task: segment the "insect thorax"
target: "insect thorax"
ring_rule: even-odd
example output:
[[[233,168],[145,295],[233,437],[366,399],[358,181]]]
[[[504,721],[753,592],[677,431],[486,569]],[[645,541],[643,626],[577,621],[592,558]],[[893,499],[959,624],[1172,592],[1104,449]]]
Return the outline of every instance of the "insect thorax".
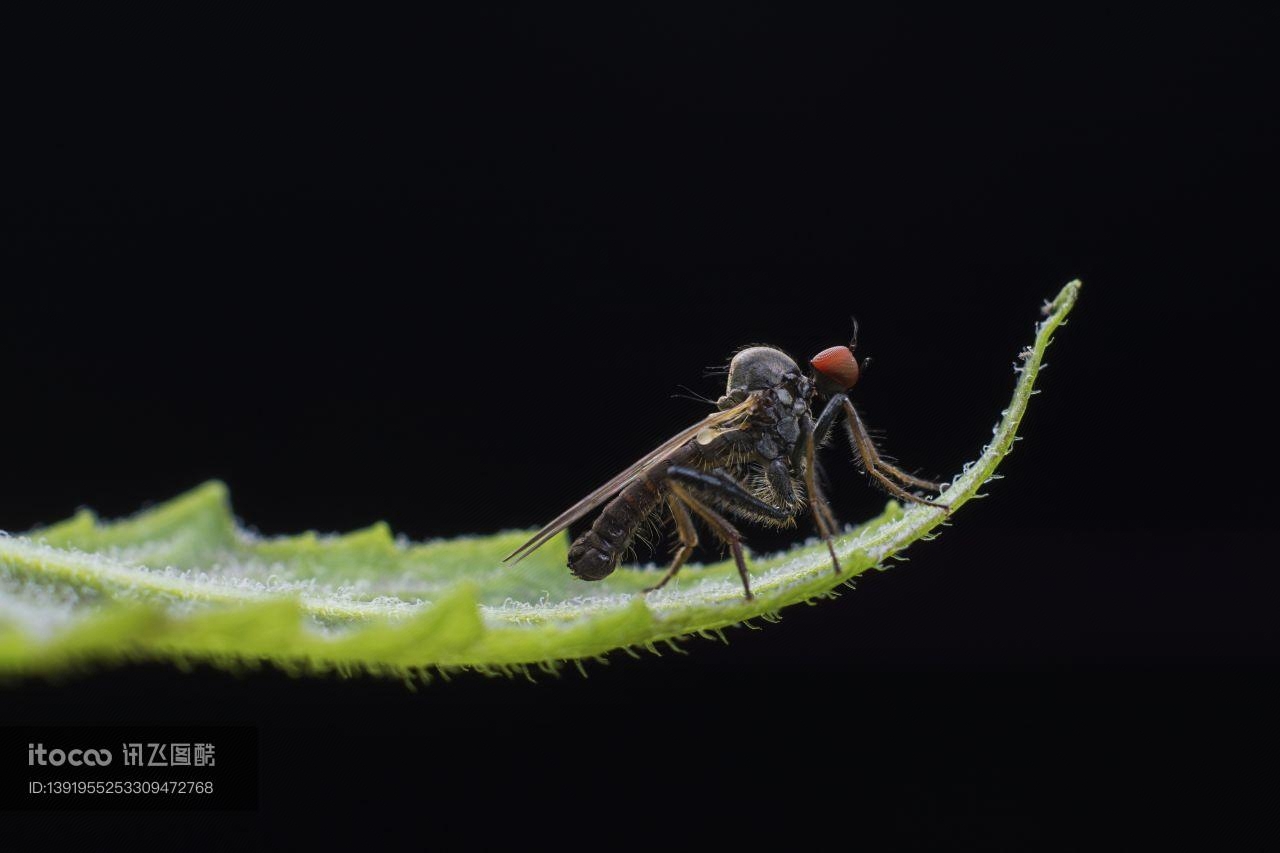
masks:
[[[718,406],[723,410],[741,402],[750,394],[756,394],[759,401],[746,428],[739,434],[739,452],[745,451],[760,460],[768,460],[789,454],[801,438],[801,419],[808,410],[813,391],[812,382],[802,372],[794,360],[780,350],[770,347],[757,346],[742,350],[731,361],[725,395],[719,399]]]
[[[781,351],[771,347],[755,346],[740,351],[731,359],[725,394],[717,402],[718,407],[723,410],[739,403],[752,391],[759,391],[780,386],[792,378],[802,376],[801,372],[794,360]]]
[[[808,379],[799,375],[795,381],[789,381],[772,388],[759,392],[759,404],[752,417],[749,431],[755,434],[755,449],[760,458],[766,460],[790,454],[800,439],[801,433],[800,419],[808,409]]]

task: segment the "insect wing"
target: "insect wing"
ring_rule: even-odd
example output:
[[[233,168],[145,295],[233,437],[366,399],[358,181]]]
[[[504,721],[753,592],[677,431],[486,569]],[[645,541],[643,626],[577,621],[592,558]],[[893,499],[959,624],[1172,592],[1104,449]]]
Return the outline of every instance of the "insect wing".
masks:
[[[504,563],[513,559],[517,562],[573,523],[586,515],[619,492],[649,466],[705,431],[726,425],[745,416],[754,408],[757,396],[751,395],[741,403],[729,409],[716,412],[675,435],[575,504],[536,533],[530,540],[504,559]]]

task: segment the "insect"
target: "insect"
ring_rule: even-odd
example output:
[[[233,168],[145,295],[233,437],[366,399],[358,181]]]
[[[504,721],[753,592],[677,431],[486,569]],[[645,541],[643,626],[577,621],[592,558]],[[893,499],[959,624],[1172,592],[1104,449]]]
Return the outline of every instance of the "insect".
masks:
[[[576,578],[600,581],[614,571],[644,524],[657,514],[669,514],[674,521],[678,545],[665,575],[645,593],[661,588],[674,578],[699,543],[695,517],[731,551],[747,598],[753,598],[740,532],[726,516],[782,527],[792,525],[807,505],[837,574],[842,570],[832,541],[839,525],[815,477],[815,454],[838,423],[844,427],[861,468],[883,489],[902,500],[950,509],[912,493],[907,486],[940,493],[945,486],[910,475],[882,458],[848,395],[862,372],[855,355],[857,328],[852,343],[824,349],[810,360],[811,371],[805,372],[784,351],[763,345],[742,349],[731,360],[725,394],[718,399],[716,412],[678,433],[555,518],[503,561],[519,561],[576,521],[606,504],[589,529],[576,539],[568,553],[568,568]],[[816,421],[812,414],[819,401],[822,407]]]

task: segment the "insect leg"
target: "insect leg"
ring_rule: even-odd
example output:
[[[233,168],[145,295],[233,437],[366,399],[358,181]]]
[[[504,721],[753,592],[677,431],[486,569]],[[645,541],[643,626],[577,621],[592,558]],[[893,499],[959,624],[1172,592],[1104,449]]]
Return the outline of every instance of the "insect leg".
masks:
[[[812,458],[814,450],[807,440],[808,432],[812,425],[811,420],[807,419],[801,423],[805,437],[798,445],[806,451],[798,468],[806,473],[802,475],[806,485],[806,493],[812,497],[809,501],[820,534],[824,536],[833,535],[839,526],[816,479],[816,464]],[[766,474],[776,494],[781,495],[788,506],[796,506],[794,478],[783,459],[777,457],[769,465]],[[809,476],[810,465],[814,476]],[[825,521],[826,530],[822,527]]]
[[[843,404],[848,401],[848,397],[843,393],[838,393],[831,396],[825,405],[813,429],[814,445],[821,446],[842,410]]]
[[[794,518],[794,511],[769,504],[752,494],[725,471],[718,469],[708,472],[681,466],[671,466],[667,474],[676,480],[711,491],[728,506],[746,512],[756,511],[776,520],[790,520]],[[806,436],[807,452],[805,470],[805,485],[810,498],[810,507],[819,532],[827,545],[836,573],[841,571],[839,562],[834,550],[833,537],[838,526],[814,478],[813,444]],[[768,469],[773,478],[786,477],[785,483],[779,491],[794,493],[789,474],[780,459]]]
[[[727,504],[743,510],[756,512],[779,521],[791,520],[795,514],[786,508],[772,505],[755,496],[723,469],[716,469],[709,472],[683,466],[671,466],[667,472],[669,477],[680,482],[710,491]]]
[[[936,491],[942,491],[942,485],[912,477],[881,459],[870,436],[851,402],[846,398],[843,404],[847,417],[844,423],[850,439],[867,472],[893,495],[907,501],[942,508],[949,514],[951,508],[919,497],[903,488],[886,475],[891,474],[903,482]]]
[[[742,539],[741,534],[726,520],[719,514],[696,498],[678,480],[670,480],[669,485],[671,489],[684,504],[701,518],[711,529],[713,533],[727,544],[733,555],[743,585],[746,599],[750,600],[755,598],[750,589],[749,574],[746,564],[741,543]]]
[[[815,472],[815,451],[817,443],[814,426],[807,414],[802,420],[803,435],[802,440],[805,451],[804,477],[811,510],[817,530],[826,543],[836,575],[841,573],[841,567],[834,549],[833,539],[836,526],[834,516],[819,488]]]
[[[814,429],[814,440],[817,445],[821,445],[841,412],[847,409],[852,410],[852,404],[846,394],[836,393],[827,401]],[[938,492],[943,491],[943,485],[938,483],[921,479],[907,473],[885,461],[875,454],[876,466],[881,472],[894,478],[903,484]],[[874,453],[874,444],[855,411],[849,418],[854,423],[851,428],[861,431]],[[864,455],[864,462],[868,461]]]
[[[816,451],[825,441],[836,420],[843,411],[843,405],[848,399],[844,393],[836,393],[828,400],[816,424],[806,415],[803,420],[804,429],[812,438],[811,442],[804,438],[796,444],[792,454],[793,465],[797,470],[812,469],[816,479],[816,463],[813,458]],[[825,501],[813,502],[817,509],[824,513],[833,532],[839,526]],[[806,485],[809,479],[806,474]]]
[[[670,566],[658,583],[645,589],[644,592],[652,592],[665,586],[677,573],[699,543],[698,535],[688,508],[673,494],[668,494],[666,501],[675,521],[680,546]]]
[[[770,462],[765,471],[766,478],[775,495],[781,502],[783,506],[792,507],[796,506],[798,502],[795,490],[795,483],[785,458],[777,457]]]

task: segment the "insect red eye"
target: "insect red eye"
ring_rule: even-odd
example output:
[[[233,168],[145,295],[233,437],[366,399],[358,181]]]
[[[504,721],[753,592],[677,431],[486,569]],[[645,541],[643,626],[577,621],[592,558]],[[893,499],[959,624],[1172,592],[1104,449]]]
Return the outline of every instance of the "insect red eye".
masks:
[[[850,348],[846,346],[835,346],[824,350],[812,358],[810,362],[821,375],[832,382],[839,385],[844,391],[855,385],[859,377],[859,366]]]

